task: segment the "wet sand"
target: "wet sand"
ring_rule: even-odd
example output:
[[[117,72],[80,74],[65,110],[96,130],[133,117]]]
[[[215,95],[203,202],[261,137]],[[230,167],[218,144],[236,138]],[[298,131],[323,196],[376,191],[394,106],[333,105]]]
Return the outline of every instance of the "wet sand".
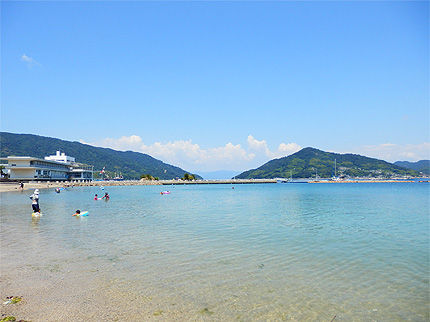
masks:
[[[131,283],[122,281],[115,278],[110,279],[90,273],[77,270],[64,272],[61,265],[58,267],[22,267],[17,277],[12,279],[8,275],[2,285],[2,303],[7,295],[22,296],[22,301],[16,304],[2,305],[1,312],[3,316],[13,316],[18,320],[41,321],[145,321],[153,319],[190,321],[201,315],[202,319],[206,315],[204,309],[200,314],[193,305],[173,296],[169,296],[151,287],[143,287],[143,291],[137,289]],[[78,289],[76,285],[83,285]]]

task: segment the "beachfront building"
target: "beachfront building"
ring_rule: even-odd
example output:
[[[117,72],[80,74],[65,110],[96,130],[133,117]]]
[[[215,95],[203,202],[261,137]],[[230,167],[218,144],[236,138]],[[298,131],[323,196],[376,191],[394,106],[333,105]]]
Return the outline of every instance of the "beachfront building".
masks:
[[[56,155],[48,156],[42,159],[26,156],[10,156],[1,159],[8,162],[5,168],[11,180],[35,181],[63,181],[67,180],[82,181],[93,181],[93,166],[75,162],[75,158],[66,155],[57,151]]]
[[[69,179],[75,181],[73,180],[84,181],[92,181],[93,179],[93,166],[77,163],[71,168],[71,170],[69,173]]]
[[[55,155],[47,156],[44,158],[46,160],[59,162],[69,164],[75,163],[75,158],[70,156],[68,156],[64,153],[59,152],[61,151],[56,151],[56,153]]]

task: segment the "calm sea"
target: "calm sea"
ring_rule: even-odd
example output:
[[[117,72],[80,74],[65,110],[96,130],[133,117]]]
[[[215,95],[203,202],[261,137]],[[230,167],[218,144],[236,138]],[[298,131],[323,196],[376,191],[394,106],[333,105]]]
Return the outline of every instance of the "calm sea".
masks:
[[[33,321],[170,320],[265,321],[292,320],[339,321],[429,321],[429,211],[430,185],[416,183],[364,184],[271,184],[105,187],[111,198],[108,202],[94,201],[93,196],[104,192],[98,187],[71,188],[58,194],[51,190],[41,190],[40,203],[44,215],[39,219],[32,219],[29,192],[1,193],[1,296],[20,295],[25,299],[19,304],[2,305],[2,312]],[[89,217],[77,218],[71,216],[77,209],[89,211]],[[159,195],[162,190],[171,190],[171,195]]]

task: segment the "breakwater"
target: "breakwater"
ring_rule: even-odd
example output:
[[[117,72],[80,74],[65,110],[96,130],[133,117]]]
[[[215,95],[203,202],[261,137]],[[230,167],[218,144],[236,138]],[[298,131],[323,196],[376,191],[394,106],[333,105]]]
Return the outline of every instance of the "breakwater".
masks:
[[[314,180],[312,181],[307,182],[310,183],[412,183],[416,181],[412,180],[336,180]]]
[[[230,179],[226,180],[198,180],[194,181],[172,180],[137,180],[107,181],[94,181],[82,182],[76,181],[68,182],[70,181],[62,182],[48,181],[40,182],[34,181],[24,183],[24,190],[53,188],[62,187],[70,188],[71,187],[107,186],[130,186],[153,185],[181,185],[204,184],[253,184],[276,183],[276,179]],[[18,182],[0,183],[0,192],[13,191],[18,191],[20,190]]]
[[[271,183],[275,183],[278,181],[275,179],[228,179],[224,180],[199,180],[193,181],[171,180],[160,180],[159,182],[163,185],[180,185],[201,184],[258,184]]]
[[[225,180],[198,180],[194,181],[172,180],[134,180],[112,181],[100,181],[78,182],[55,182],[51,181],[39,182],[34,181],[24,183],[24,190],[53,188],[62,187],[74,187],[97,186],[130,186],[153,185],[182,185],[227,184],[264,184],[282,182],[281,180],[273,179],[227,179]],[[415,182],[424,183],[429,183],[429,180],[422,180],[418,181],[410,180],[342,180],[335,181],[329,180],[312,180],[306,179],[289,181],[286,178],[282,183],[366,183],[411,183]],[[0,184],[0,192],[13,191],[18,191],[20,190],[18,182],[4,182]]]

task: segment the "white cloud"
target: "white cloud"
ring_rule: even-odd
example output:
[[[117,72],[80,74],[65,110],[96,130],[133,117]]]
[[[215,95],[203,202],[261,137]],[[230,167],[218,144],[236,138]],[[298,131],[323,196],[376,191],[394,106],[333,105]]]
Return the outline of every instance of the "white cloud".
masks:
[[[166,143],[156,142],[148,145],[144,143],[141,137],[136,135],[118,137],[116,138],[107,138],[95,143],[86,143],[93,145],[112,148],[118,150],[130,150],[145,153],[163,161],[191,171],[212,171],[224,169],[243,171],[253,167],[257,167],[271,159],[287,155],[298,151],[301,147],[295,143],[281,143],[276,151],[270,151],[265,140],[257,140],[250,134],[247,139],[248,147],[242,147],[241,144],[234,144],[230,142],[222,146],[204,149],[190,140],[180,140]],[[81,139],[81,143],[85,143]]]
[[[103,139],[102,143],[104,146],[119,150],[126,150],[139,145],[139,144],[143,144],[142,140],[139,136],[135,135],[128,136],[130,137],[123,136],[117,139],[109,138]]]
[[[271,151],[268,146],[266,140],[259,140],[255,139],[252,135],[249,135],[247,139],[249,149],[255,151],[260,152],[260,154],[264,154],[268,159],[279,158],[294,153],[300,150],[301,146],[295,143],[281,143],[275,151]]]
[[[255,139],[252,135],[248,135],[247,141],[249,149],[258,152],[263,153],[268,157],[270,157],[272,153],[269,149],[265,140],[259,140]]]
[[[298,151],[302,148],[301,146],[295,143],[291,143],[285,144],[287,143],[281,143],[278,148],[278,157],[282,157],[283,156],[292,154]]]
[[[25,62],[25,64],[26,62],[28,67],[31,67],[35,65],[40,65],[35,59],[31,57],[26,55],[27,54],[23,54],[21,57],[21,61]]]
[[[368,145],[357,148],[354,152],[363,155],[376,158],[385,160],[390,162],[401,161],[416,161],[426,159],[430,159],[430,142],[426,142],[419,144],[399,144],[387,143],[376,145]]]
[[[301,146],[296,143],[280,143],[276,149],[271,150],[265,140],[259,140],[250,135],[247,138],[245,146],[238,144],[234,144],[230,142],[222,146],[207,148],[203,148],[190,140],[180,140],[168,142],[155,142],[151,144],[145,144],[142,138],[136,135],[118,137],[116,138],[106,138],[98,142],[90,143],[86,143],[92,145],[111,148],[124,151],[129,150],[145,153],[150,155],[167,163],[175,165],[187,170],[195,172],[204,171],[214,171],[224,169],[239,171],[243,171],[257,167],[274,158],[278,158],[292,154],[300,150]],[[430,142],[426,142],[419,144],[407,144],[403,145],[390,143],[386,143],[377,145],[366,145],[343,153],[356,153],[367,156],[385,160],[391,162],[402,160],[413,161],[424,159],[430,159]],[[81,143],[85,143],[81,139]]]

